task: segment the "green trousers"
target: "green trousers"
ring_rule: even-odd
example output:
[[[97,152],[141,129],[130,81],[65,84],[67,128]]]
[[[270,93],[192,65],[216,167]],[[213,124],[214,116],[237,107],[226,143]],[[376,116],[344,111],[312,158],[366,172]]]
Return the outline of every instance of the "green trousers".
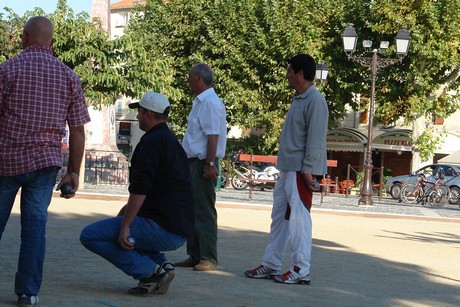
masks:
[[[216,196],[215,188],[217,179],[207,179],[203,177],[203,173],[205,165],[205,160],[192,159],[189,164],[193,180],[193,196],[195,204],[195,228],[193,236],[187,242],[187,253],[195,262],[205,260],[217,266],[217,212],[215,208]]]

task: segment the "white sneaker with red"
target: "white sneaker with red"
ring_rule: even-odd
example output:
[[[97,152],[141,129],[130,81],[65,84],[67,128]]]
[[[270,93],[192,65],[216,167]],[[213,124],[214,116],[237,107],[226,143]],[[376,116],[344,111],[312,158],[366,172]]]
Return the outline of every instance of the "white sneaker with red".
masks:
[[[310,285],[311,281],[309,274],[305,276],[301,276],[296,272],[300,272],[300,268],[296,266],[294,268],[294,272],[290,271],[287,272],[279,276],[274,277],[274,280],[279,283],[290,284],[299,284]]]
[[[256,268],[251,270],[249,270],[244,272],[245,275],[250,278],[261,279],[266,279],[264,278],[270,279],[280,275],[280,271],[278,271],[274,270],[269,267],[262,265],[261,265]]]

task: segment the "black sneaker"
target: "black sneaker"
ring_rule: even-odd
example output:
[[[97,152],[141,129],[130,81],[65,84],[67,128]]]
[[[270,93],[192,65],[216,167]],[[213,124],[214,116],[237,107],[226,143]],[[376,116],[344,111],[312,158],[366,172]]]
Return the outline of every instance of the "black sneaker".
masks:
[[[30,295],[23,294],[19,295],[18,296],[17,306],[27,306],[36,305],[39,303],[39,299],[38,296],[34,295]]]
[[[141,279],[137,287],[131,288],[127,293],[137,296],[141,296],[143,297],[151,295],[162,295],[166,293],[168,289],[170,284],[174,277],[174,268],[163,268],[164,262],[157,271],[150,277]]]

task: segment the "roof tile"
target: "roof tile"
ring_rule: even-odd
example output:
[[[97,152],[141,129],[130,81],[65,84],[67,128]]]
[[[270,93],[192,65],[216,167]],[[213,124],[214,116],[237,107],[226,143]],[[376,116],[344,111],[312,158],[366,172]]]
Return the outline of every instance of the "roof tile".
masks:
[[[110,9],[116,9],[129,8],[133,8],[138,4],[145,5],[146,1],[144,0],[122,0],[115,3],[113,3],[110,5]]]

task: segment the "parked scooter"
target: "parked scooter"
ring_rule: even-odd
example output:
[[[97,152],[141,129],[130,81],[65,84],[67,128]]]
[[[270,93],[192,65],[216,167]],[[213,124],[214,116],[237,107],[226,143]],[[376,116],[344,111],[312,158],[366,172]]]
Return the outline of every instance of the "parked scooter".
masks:
[[[218,179],[218,183],[220,187],[221,188],[225,188],[227,185],[228,178],[227,173],[222,171],[223,172],[219,175]]]
[[[256,187],[263,189],[268,188],[273,188],[276,183],[270,182],[257,181],[257,179],[264,180],[279,180],[279,171],[274,165],[270,164],[263,165],[260,167],[252,166],[252,171],[248,162],[243,162],[239,160],[239,155],[243,152],[240,150],[234,153],[232,159],[232,167],[234,174],[232,177],[230,182],[233,188],[237,190],[242,190],[247,188],[251,184]],[[253,181],[248,181],[241,178],[249,178],[256,179]]]

